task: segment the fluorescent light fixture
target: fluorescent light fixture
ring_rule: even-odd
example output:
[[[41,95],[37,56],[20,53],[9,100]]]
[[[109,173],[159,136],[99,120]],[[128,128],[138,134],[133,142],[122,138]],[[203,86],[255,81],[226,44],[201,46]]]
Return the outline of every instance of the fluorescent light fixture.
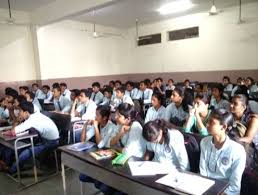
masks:
[[[217,10],[215,5],[212,5],[212,6],[209,13],[211,14],[209,15],[216,15],[217,14]]]
[[[164,5],[160,7],[157,11],[162,15],[164,15],[176,13],[185,11],[193,7],[195,5],[189,0],[177,0],[175,1],[174,1],[170,3]]]

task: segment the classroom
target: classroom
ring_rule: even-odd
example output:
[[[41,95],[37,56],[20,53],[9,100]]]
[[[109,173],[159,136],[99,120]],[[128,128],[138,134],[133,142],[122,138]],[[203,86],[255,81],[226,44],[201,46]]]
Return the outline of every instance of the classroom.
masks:
[[[258,194],[258,0],[64,0],[0,0],[0,191],[0,195],[62,195],[127,195],[203,194],[208,195],[249,195]]]

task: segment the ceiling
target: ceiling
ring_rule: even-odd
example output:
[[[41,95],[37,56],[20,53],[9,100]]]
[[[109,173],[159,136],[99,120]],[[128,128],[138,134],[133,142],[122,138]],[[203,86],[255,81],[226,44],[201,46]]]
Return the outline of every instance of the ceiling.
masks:
[[[135,20],[138,19],[142,23],[151,23],[162,20],[175,17],[186,15],[199,12],[206,11],[210,9],[212,4],[212,0],[191,0],[195,5],[193,8],[185,12],[179,14],[175,14],[163,16],[156,11],[160,6],[175,0],[120,0],[108,6],[96,10],[93,18],[93,12],[89,12],[78,16],[73,17],[73,19],[83,22],[95,22],[102,25],[111,26],[121,28],[127,28],[135,25]],[[217,8],[222,10],[225,8],[231,7],[239,4],[239,0],[215,0],[215,4]],[[258,0],[242,0],[242,3],[246,3],[256,1]]]
[[[55,1],[56,0],[10,0],[11,9],[14,10],[18,11],[31,12],[36,9]],[[0,8],[7,9],[8,9],[8,0],[0,0]]]

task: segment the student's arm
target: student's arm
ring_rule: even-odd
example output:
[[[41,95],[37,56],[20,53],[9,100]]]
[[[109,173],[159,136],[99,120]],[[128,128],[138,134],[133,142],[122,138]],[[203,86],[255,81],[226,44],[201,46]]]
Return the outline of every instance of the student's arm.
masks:
[[[73,117],[78,116],[78,112],[76,110],[76,106],[78,102],[78,98],[75,98],[75,99],[72,106],[70,115]]]
[[[96,94],[95,102],[97,106],[98,105],[101,103],[102,103],[104,97],[102,93],[100,92]]]
[[[87,134],[87,129],[88,125],[92,124],[92,121],[86,121],[86,122],[83,126],[83,128],[81,134],[81,142],[85,142],[87,138],[86,132]]]
[[[29,119],[26,120],[22,123],[14,127],[13,128],[12,130],[16,133],[14,134],[17,134],[23,132],[31,128],[32,127],[32,123],[30,122],[33,122]]]
[[[94,120],[93,124],[95,133],[95,138],[96,144],[99,144],[100,143],[102,139],[100,133],[100,131],[98,125],[98,121]]]
[[[244,142],[248,143],[252,143],[253,140],[258,130],[258,118],[254,117],[252,117],[249,122],[248,128],[244,137],[243,137],[238,140]]]
[[[203,136],[207,136],[208,135],[208,131],[206,127],[204,125],[199,114],[200,113],[196,114],[195,113],[196,121],[199,133]]]
[[[128,130],[128,127],[124,126],[122,126],[118,134],[112,138],[110,142],[110,146],[114,146],[118,144],[120,139],[121,139],[126,132],[125,128],[126,129],[127,128]]]
[[[230,169],[231,171],[232,169],[232,173],[229,178],[229,186],[225,191],[225,193],[229,195],[232,194],[240,194],[241,185],[241,181],[242,175],[244,171],[246,162],[246,153],[243,147],[242,146],[237,149],[236,154],[232,157],[234,158],[233,163]]]
[[[194,115],[195,110],[193,109],[191,110],[190,110],[188,119],[187,120],[185,124],[184,123],[183,131],[188,133],[192,131],[191,130],[196,121],[196,117]]]
[[[72,107],[71,102],[69,99],[65,98],[64,99],[64,103],[65,105],[63,109],[62,108],[62,113],[69,113],[71,109],[71,105]]]

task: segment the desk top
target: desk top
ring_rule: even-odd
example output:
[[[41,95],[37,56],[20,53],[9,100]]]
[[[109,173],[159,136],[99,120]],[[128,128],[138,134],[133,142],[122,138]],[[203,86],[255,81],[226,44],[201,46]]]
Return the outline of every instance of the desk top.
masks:
[[[67,150],[67,146],[58,147],[60,151],[70,155],[92,165],[99,167],[105,170],[119,175],[127,178],[135,182],[137,182],[152,188],[159,190],[168,194],[175,194],[176,190],[173,189],[173,188],[154,182],[164,176],[164,174],[160,175],[150,176],[132,176],[127,162],[124,166],[113,166],[111,163],[111,159],[102,160],[98,161],[94,159],[94,158],[90,156],[89,152],[98,150],[95,148],[93,148],[86,151],[78,152],[72,151],[68,149]],[[216,182],[215,183],[211,188],[204,193],[205,195],[214,194],[219,194],[225,190],[228,186],[228,182],[220,180],[212,179]],[[190,173],[192,172],[187,172],[187,173],[195,175],[199,175],[200,174]]]
[[[3,139],[5,141],[13,141],[19,138],[25,138],[23,139],[32,137],[36,137],[39,135],[35,132],[32,133],[25,134],[23,135],[16,136],[2,135],[4,134],[0,133],[0,139]]]

